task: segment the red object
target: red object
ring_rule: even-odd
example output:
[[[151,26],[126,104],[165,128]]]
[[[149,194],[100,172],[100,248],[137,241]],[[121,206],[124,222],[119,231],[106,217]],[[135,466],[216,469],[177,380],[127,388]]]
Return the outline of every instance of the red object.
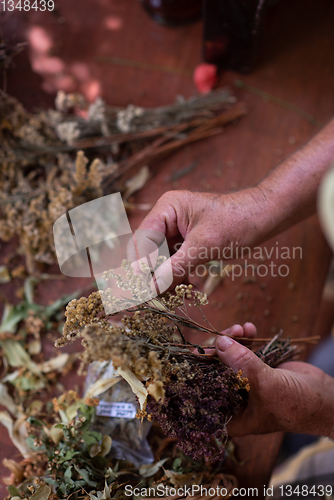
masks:
[[[195,69],[193,78],[197,89],[200,93],[204,94],[210,92],[214,88],[217,83],[218,79],[217,74],[217,66],[212,64],[204,63],[199,65]]]

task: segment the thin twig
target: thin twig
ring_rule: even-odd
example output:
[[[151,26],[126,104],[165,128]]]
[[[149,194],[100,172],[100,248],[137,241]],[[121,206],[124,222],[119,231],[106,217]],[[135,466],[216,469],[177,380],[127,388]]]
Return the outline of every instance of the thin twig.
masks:
[[[233,336],[228,335],[220,333],[217,335],[223,336],[227,336],[239,342],[245,341],[250,342],[263,343],[270,342],[274,339],[270,338],[252,338]],[[316,344],[322,338],[319,336],[312,336],[308,337],[290,339],[292,343],[299,343]],[[204,349],[213,349],[216,347],[212,345],[201,345],[200,347]],[[168,344],[176,347],[180,346],[184,346],[184,344],[170,343]],[[288,339],[281,339],[284,340],[290,340]],[[213,330],[212,333],[216,333]]]
[[[227,110],[215,117],[207,120],[192,131],[188,133],[186,137],[181,139],[177,139],[167,142],[182,131],[180,124],[166,134],[166,140],[159,144],[158,142],[151,144],[128,159],[120,162],[118,171],[107,179],[105,187],[112,183],[120,178],[123,183],[126,180],[134,167],[138,167],[164,158],[172,152],[179,148],[196,141],[221,133],[223,129],[221,127],[243,116],[246,112],[246,108],[244,103],[240,102],[233,106],[231,109]],[[188,128],[188,124],[182,124],[184,131]]]
[[[156,71],[175,74],[181,74],[187,76],[192,76],[192,70],[187,70],[183,68],[179,68],[173,67],[152,63],[121,58],[108,56],[97,56],[95,61],[102,63],[107,63],[115,65],[123,66],[152,71]]]

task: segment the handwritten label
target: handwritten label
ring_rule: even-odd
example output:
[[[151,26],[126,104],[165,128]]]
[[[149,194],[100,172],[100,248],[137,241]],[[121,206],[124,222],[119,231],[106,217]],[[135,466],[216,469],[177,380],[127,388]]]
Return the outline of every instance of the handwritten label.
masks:
[[[137,409],[135,405],[131,403],[111,402],[100,401],[96,409],[96,414],[99,416],[114,417],[131,419],[136,417]]]

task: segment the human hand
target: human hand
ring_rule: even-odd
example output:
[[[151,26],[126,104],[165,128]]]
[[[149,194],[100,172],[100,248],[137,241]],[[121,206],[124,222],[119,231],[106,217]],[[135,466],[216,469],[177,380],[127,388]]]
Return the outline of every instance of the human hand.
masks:
[[[279,431],[303,433],[334,438],[334,379],[312,365],[302,362],[285,362],[277,368],[271,368],[263,362],[249,349],[230,338],[223,336],[216,339],[216,353],[222,362],[237,372],[241,369],[244,376],[248,378],[250,386],[249,401],[247,407],[232,418],[227,428],[230,436],[240,436],[252,434],[264,434]],[[256,334],[255,326],[249,323],[243,326],[237,325],[224,332],[234,336],[249,336],[247,332],[251,332],[250,338],[254,338]]]
[[[173,283],[169,286],[171,288],[182,282],[199,264],[214,260],[220,260],[233,257],[223,250],[232,248],[236,246],[251,246],[263,241],[270,225],[269,211],[267,207],[268,202],[259,188],[253,188],[229,194],[193,193],[189,191],[171,191],[164,194],[141,224],[138,230],[155,231],[166,236],[170,248],[177,243],[181,244],[170,260],[173,273]],[[166,290],[166,276],[170,268],[168,263],[161,265],[155,273],[155,280],[159,290]]]

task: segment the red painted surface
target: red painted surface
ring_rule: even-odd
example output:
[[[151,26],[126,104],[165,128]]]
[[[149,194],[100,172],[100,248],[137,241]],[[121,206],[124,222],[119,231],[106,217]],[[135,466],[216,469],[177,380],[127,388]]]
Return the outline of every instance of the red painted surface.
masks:
[[[79,3],[57,0],[55,13],[16,13],[0,17],[5,37],[17,41],[29,40],[27,51],[18,56],[14,67],[8,74],[8,91],[19,98],[29,109],[50,106],[58,89],[83,92],[91,101],[100,94],[109,104],[124,105],[132,103],[142,106],[156,106],[171,103],[179,93],[187,97],[195,92],[192,76],[195,66],[201,62],[201,22],[175,29],[158,25],[147,15],[136,0],[83,0]],[[254,184],[271,169],[315,134],[316,128],[296,113],[241,90],[235,94],[247,104],[248,114],[237,124],[227,127],[223,134],[185,148],[166,160],[152,167],[153,177],[135,199],[139,202],[153,203],[168,189],[227,192]],[[280,3],[269,13],[257,67],[244,81],[290,102],[306,111],[325,124],[334,114],[334,95],[333,32],[334,6],[330,0],[293,0]],[[302,248],[303,258],[290,261],[290,275],[286,278],[263,278],[252,284],[243,282],[242,278],[225,282],[213,293],[207,315],[218,328],[224,328],[235,322],[254,321],[262,335],[270,335],[282,328],[286,334],[295,337],[311,334],[317,315],[323,282],[326,274],[330,254],[315,217],[278,236],[267,244]],[[238,456],[247,461],[245,466],[234,468],[242,485],[262,487],[268,479],[276,458],[280,438],[276,435],[238,439]],[[78,283],[64,281],[39,286],[39,300],[46,302],[76,288]],[[1,457],[19,457],[1,426]],[[175,183],[168,180],[172,173],[196,160],[198,164],[195,170]],[[221,74],[219,84],[232,86],[237,74],[228,72]],[[130,216],[133,229],[137,227],[145,212],[138,212]],[[13,283],[3,287],[4,293],[14,301]],[[77,377],[67,376],[67,385],[77,384]],[[3,255],[8,246],[3,244]]]

